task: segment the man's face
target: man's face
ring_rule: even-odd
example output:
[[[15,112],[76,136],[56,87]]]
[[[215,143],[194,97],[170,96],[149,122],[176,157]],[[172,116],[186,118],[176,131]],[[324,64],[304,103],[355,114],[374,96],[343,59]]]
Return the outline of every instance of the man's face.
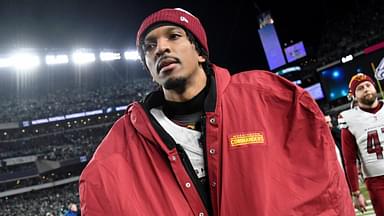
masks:
[[[77,205],[76,204],[72,204],[70,208],[71,211],[76,212],[78,211]]]
[[[173,87],[181,82],[187,83],[190,78],[197,73],[204,72],[201,66],[201,63],[205,62],[205,58],[199,55],[194,45],[190,41],[186,33],[182,28],[176,26],[169,25],[156,28],[151,31],[145,36],[143,44],[143,49],[145,56],[145,62],[154,80],[166,89],[172,89]]]
[[[369,106],[373,104],[377,99],[377,92],[373,84],[369,81],[364,81],[357,86],[355,92],[355,96],[358,103],[363,104]]]
[[[331,117],[328,115],[325,116],[325,121],[330,128],[334,127],[333,126]]]

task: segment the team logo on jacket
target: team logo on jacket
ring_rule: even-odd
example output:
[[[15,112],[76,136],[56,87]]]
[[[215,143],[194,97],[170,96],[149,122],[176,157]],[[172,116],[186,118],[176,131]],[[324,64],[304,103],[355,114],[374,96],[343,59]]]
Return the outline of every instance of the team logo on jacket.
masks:
[[[257,132],[253,133],[241,134],[234,135],[229,138],[230,144],[233,147],[246,145],[253,144],[264,144],[265,142],[265,140],[263,132]]]

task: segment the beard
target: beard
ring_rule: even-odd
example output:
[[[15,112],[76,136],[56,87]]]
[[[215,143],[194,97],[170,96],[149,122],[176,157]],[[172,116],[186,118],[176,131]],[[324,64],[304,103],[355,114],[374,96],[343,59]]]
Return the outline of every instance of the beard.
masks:
[[[366,95],[361,98],[360,98],[359,102],[362,104],[369,106],[370,106],[376,101],[377,97],[377,93],[374,93]]]
[[[167,80],[166,81],[163,85],[164,89],[171,90],[172,90],[180,94],[184,93],[186,89],[187,79],[185,78],[171,78]]]

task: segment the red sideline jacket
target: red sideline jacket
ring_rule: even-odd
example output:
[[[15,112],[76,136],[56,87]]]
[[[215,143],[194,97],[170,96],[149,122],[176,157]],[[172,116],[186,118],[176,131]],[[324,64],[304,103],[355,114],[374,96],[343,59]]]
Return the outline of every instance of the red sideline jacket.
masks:
[[[345,178],[337,160],[332,137],[321,112],[311,97],[302,89],[288,81],[269,72],[257,71],[248,71],[231,76],[227,70],[214,66],[215,77],[208,97],[213,97],[213,109],[206,112],[206,161],[208,169],[211,203],[214,215],[240,215],[275,216],[293,215],[318,216],[349,216],[355,215]],[[208,214],[201,197],[181,161],[180,156],[175,148],[169,148],[155,128],[143,105],[138,102],[131,104],[126,114],[116,122],[96,151],[92,159],[83,172],[80,179],[80,191],[81,211],[84,216],[114,215],[119,216],[143,215],[154,216],[187,215],[204,216]]]

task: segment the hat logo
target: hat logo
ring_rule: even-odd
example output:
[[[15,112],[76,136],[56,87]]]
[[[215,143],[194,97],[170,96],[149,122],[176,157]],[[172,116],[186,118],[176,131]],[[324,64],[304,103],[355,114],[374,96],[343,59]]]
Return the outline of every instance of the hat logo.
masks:
[[[189,23],[188,19],[183,16],[180,16],[180,21],[183,22]]]

